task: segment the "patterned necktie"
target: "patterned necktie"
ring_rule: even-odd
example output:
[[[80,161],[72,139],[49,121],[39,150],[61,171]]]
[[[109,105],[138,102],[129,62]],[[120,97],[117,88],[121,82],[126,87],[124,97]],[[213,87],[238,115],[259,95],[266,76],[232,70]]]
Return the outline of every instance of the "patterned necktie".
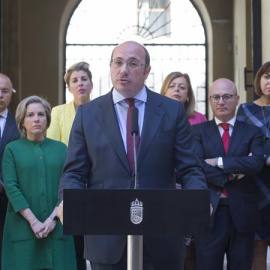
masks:
[[[225,153],[226,155],[228,150],[230,139],[229,128],[229,124],[227,123],[221,123],[220,125],[223,129],[224,131],[222,137],[223,144],[224,146]]]
[[[133,141],[133,137],[131,133],[131,113],[133,108],[135,107],[134,102],[135,101],[134,98],[128,98],[124,100],[128,103],[129,106],[127,114],[126,136],[127,150],[127,154],[131,170],[134,171],[134,154]],[[140,137],[139,132],[135,140],[136,145],[136,149],[138,149],[139,144],[140,140]]]

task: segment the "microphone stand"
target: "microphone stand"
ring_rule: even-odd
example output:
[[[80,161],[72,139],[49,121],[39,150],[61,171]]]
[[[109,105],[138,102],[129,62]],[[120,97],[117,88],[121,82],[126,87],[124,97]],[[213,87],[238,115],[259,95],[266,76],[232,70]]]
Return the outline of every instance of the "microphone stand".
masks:
[[[127,269],[130,270],[143,270],[143,235],[128,235],[127,240]],[[132,137],[133,135],[133,139],[134,159],[134,170],[135,182],[134,189],[139,189],[138,181],[137,160],[136,140],[136,136],[137,136],[136,132],[133,132]]]
[[[137,163],[137,156],[136,141],[136,136],[137,136],[136,132],[133,132],[132,137],[133,135],[133,144],[134,160],[134,178],[135,182],[134,185],[134,189],[139,189],[138,178]]]

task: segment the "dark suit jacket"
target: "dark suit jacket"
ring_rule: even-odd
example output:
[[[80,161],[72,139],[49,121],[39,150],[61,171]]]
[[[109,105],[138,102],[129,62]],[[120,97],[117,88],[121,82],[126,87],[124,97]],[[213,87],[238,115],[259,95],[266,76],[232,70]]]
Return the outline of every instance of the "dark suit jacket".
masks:
[[[3,132],[1,145],[0,146],[0,165],[1,163],[0,170],[0,178],[3,182],[2,175],[2,161],[4,149],[5,147],[8,143],[17,139],[20,137],[15,120],[14,116],[9,113],[8,114],[5,127]],[[2,237],[3,228],[4,224],[5,217],[7,205],[7,198],[4,191],[0,194],[0,251],[1,251]],[[0,252],[0,257],[1,255],[1,253]]]
[[[20,138],[20,136],[15,119],[13,115],[9,113],[8,114],[5,126],[2,137],[2,141],[0,147],[0,164],[2,164],[3,153],[6,145],[10,142],[11,142]],[[0,169],[0,178],[2,181],[2,166]]]
[[[206,179],[211,192],[211,200],[213,207],[213,213],[211,218],[213,226],[214,217],[223,188],[226,187],[229,201],[229,207],[233,222],[236,228],[240,232],[254,232],[258,227],[260,223],[257,201],[258,198],[254,186],[254,181],[256,181],[256,174],[260,172],[264,164],[263,151],[263,135],[260,128],[236,121],[230,141],[227,155],[225,155],[223,144],[218,128],[214,120],[192,126],[194,132],[196,152],[203,164]],[[224,169],[208,165],[204,160],[210,158],[216,157],[223,157],[223,161]],[[239,180],[235,180],[227,181],[228,173],[245,174],[245,177]],[[248,156],[251,152],[253,156]]]
[[[79,107],[76,116],[71,132],[66,162],[60,186],[59,196],[62,200],[62,190],[66,188],[83,188],[87,185],[90,189],[109,189],[114,188],[129,189],[134,187],[134,177],[130,169],[112,99],[112,91],[105,95]],[[193,140],[183,106],[178,102],[153,92],[147,89],[147,100],[143,126],[138,154],[138,175],[140,189],[175,189],[174,171],[177,170],[177,181],[181,182],[183,188],[196,189],[203,189],[207,188],[200,162],[194,155]],[[126,236],[85,236],[85,257],[92,261],[102,263],[114,263],[118,261],[123,253],[126,243]],[[179,259],[181,249],[185,249],[182,237],[156,237],[150,238],[144,237],[144,245],[153,260],[161,260]]]

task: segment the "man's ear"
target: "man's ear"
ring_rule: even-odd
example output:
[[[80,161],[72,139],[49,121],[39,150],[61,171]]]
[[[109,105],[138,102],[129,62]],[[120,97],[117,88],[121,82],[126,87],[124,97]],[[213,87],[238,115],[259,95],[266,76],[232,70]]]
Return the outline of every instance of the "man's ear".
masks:
[[[149,74],[151,70],[151,66],[147,66],[144,71],[145,77],[145,81],[147,79]]]

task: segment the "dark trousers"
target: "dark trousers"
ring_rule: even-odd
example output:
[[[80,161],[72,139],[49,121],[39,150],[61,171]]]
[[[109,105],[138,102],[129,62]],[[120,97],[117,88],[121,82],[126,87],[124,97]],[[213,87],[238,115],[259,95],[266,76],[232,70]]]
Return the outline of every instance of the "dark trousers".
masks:
[[[184,268],[184,257],[182,260],[163,262],[152,262],[148,254],[144,250],[143,259],[143,270],[183,270]],[[90,262],[92,270],[127,270],[127,251],[126,249],[120,260],[115,264],[102,264],[98,263]]]
[[[84,236],[82,235],[75,235],[74,238],[75,248],[76,256],[77,266],[77,270],[86,270],[87,268],[86,261],[83,256],[84,252]]]
[[[214,226],[209,235],[206,235],[195,239],[196,245],[196,270],[223,270],[224,256],[226,253],[227,261],[227,269],[232,270],[250,270],[252,266],[252,261],[255,238],[255,233],[241,233],[237,231],[232,222],[230,213],[229,206],[218,206],[218,208],[215,215]]]

